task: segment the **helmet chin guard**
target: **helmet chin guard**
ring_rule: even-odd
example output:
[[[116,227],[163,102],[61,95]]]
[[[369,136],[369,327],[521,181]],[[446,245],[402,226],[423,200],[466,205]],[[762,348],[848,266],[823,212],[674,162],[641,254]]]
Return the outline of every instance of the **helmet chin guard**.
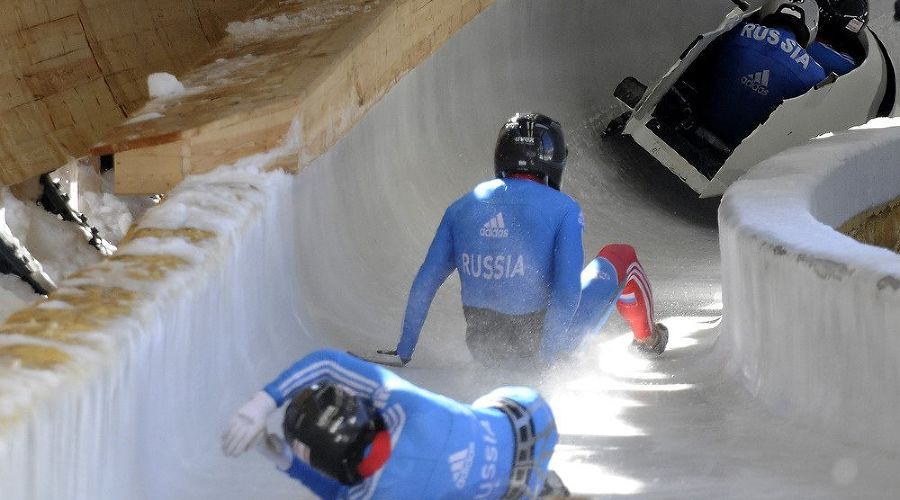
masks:
[[[568,153],[561,125],[553,119],[538,113],[526,113],[513,115],[501,128],[495,148],[495,175],[499,178],[504,178],[515,173],[526,173],[543,177],[551,188],[559,191]]]

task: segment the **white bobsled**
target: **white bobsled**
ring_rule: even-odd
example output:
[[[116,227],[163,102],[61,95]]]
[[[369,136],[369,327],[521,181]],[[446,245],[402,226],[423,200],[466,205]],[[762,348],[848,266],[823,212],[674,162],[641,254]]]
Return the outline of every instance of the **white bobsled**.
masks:
[[[627,135],[685,182],[703,198],[721,195],[729,185],[756,164],[781,151],[828,132],[841,131],[864,123],[877,116],[887,116],[893,107],[895,96],[895,77],[893,67],[883,45],[868,27],[861,31],[859,41],[866,56],[860,66],[840,78],[834,74],[803,95],[783,101],[762,124],[733,149],[727,146],[712,133],[701,126],[688,129],[679,126],[678,119],[660,110],[670,108],[673,98],[689,107],[691,99],[678,89],[685,86],[682,76],[715,39],[755,13],[757,9],[746,11],[740,7],[731,11],[716,30],[700,35],[684,52],[676,63],[654,84],[646,89],[633,78],[625,78],[615,95],[633,109],[622,129],[622,117],[608,128]]]

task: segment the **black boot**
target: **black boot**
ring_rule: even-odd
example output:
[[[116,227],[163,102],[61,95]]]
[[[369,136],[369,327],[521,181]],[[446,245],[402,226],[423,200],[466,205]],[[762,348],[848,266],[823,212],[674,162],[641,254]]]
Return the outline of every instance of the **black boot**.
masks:
[[[655,357],[660,355],[665,351],[668,340],[668,329],[661,323],[655,323],[652,334],[649,338],[642,342],[635,339],[632,343],[632,347],[639,352],[649,357]]]

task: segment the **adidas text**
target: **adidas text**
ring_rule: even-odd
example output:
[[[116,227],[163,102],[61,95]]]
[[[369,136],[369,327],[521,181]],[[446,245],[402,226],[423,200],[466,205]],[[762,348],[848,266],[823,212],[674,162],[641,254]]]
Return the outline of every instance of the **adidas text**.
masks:
[[[509,233],[508,229],[502,228],[482,228],[480,231],[480,235],[484,237],[493,238],[504,238],[508,237]]]
[[[468,447],[451,455],[448,459],[454,483],[457,489],[463,489],[466,485],[469,474],[475,458],[475,443],[470,443]]]
[[[743,76],[741,79],[742,84],[748,87],[755,92],[761,95],[765,96],[769,94],[768,82],[769,80],[770,71],[768,70],[761,71],[754,74]]]
[[[483,237],[492,238],[507,238],[509,235],[509,231],[506,227],[502,212],[498,214],[485,223],[481,229],[479,234]]]

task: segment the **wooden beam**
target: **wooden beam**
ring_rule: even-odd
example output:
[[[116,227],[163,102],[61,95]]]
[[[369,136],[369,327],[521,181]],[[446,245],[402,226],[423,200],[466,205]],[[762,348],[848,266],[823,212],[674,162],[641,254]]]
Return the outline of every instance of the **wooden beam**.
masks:
[[[277,144],[295,121],[300,124],[299,168],[328,150],[405,74],[426,59],[464,25],[494,2],[490,0],[342,0],[334,1],[304,1],[264,6],[253,13],[261,27],[279,20],[291,28],[266,34],[258,38],[235,36],[225,38],[208,59],[212,61],[187,73],[180,78],[187,86],[206,90],[148,104],[140,113],[157,112],[159,119],[121,125],[110,131],[93,150],[96,155],[116,153],[116,190],[143,188],[145,194],[164,192],[172,187],[172,175],[204,172],[253,153],[264,152]],[[130,158],[160,158],[158,147],[171,142],[182,144],[183,159],[167,156],[169,163],[128,160],[126,171],[119,170],[119,157],[126,152]],[[160,168],[160,175],[138,172],[138,168]],[[149,149],[148,156],[135,151]]]
[[[261,8],[268,4],[278,4],[278,0],[247,2],[243,0],[153,0],[2,0],[4,16],[0,16],[0,125],[0,185],[14,184],[60,167],[71,158],[84,156],[99,138],[147,101],[146,76],[152,72],[183,73],[200,61],[225,36],[228,22],[243,19],[254,8]]]
[[[853,217],[838,228],[839,231],[863,243],[881,247],[900,252],[900,198],[866,211]]]
[[[144,194],[148,192],[145,186],[149,185],[159,187],[158,193],[168,192],[183,179],[186,171],[190,171],[189,163],[190,157],[187,153],[189,147],[184,141],[177,141],[150,147],[120,152],[114,155],[114,178],[115,192],[123,194]]]

